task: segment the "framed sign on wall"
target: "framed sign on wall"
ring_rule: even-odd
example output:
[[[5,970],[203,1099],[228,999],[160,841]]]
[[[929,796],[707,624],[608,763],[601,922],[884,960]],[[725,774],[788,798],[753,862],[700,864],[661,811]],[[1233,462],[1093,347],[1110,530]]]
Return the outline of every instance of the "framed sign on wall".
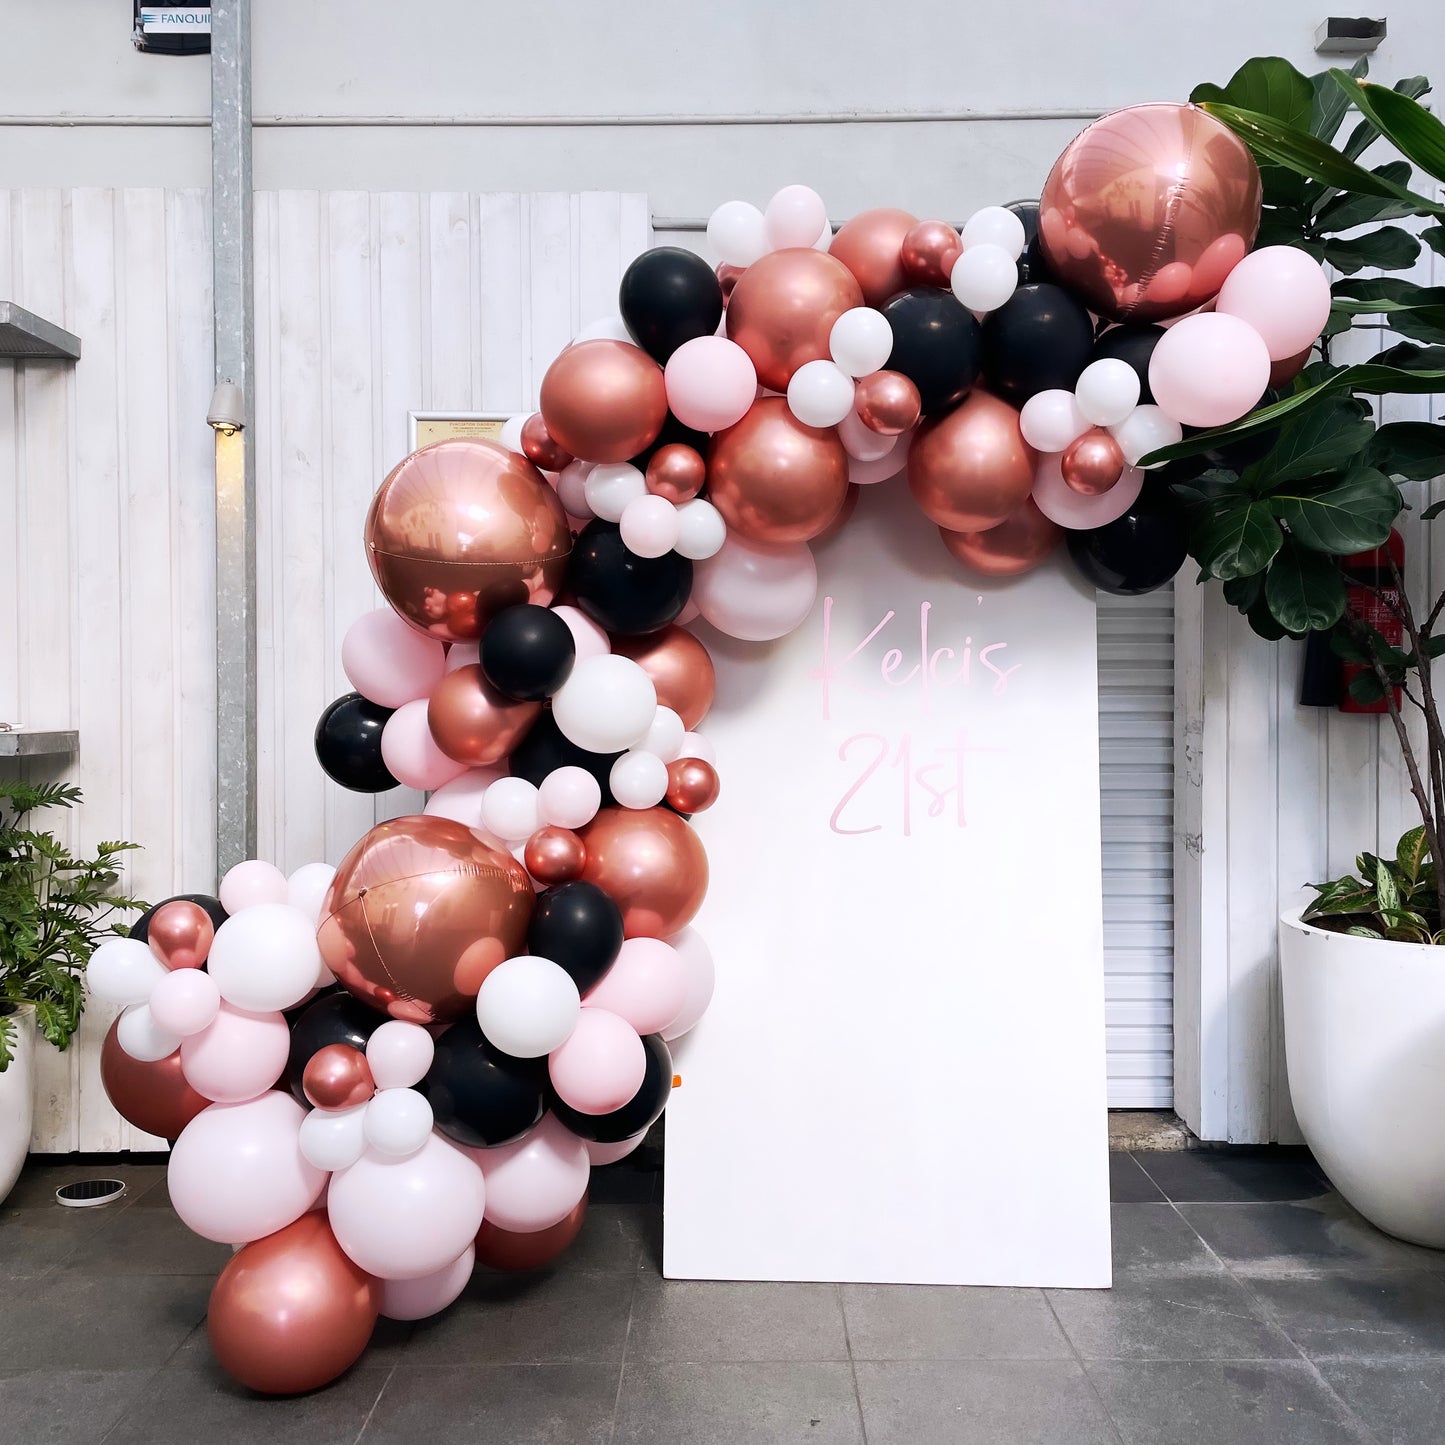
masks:
[[[509,413],[411,411],[408,420],[408,451],[414,451],[421,447],[440,441],[461,438],[479,438],[497,441]]]

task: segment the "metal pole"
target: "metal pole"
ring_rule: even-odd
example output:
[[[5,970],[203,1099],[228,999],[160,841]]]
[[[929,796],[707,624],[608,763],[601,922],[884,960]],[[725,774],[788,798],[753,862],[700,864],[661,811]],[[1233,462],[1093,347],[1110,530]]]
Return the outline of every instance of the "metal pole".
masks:
[[[215,379],[238,385],[244,398],[245,428],[231,435],[216,433],[216,475],[216,861],[218,875],[257,852],[256,726],[256,562],[253,337],[253,267],[250,36],[250,0],[213,0],[211,50],[212,227]]]

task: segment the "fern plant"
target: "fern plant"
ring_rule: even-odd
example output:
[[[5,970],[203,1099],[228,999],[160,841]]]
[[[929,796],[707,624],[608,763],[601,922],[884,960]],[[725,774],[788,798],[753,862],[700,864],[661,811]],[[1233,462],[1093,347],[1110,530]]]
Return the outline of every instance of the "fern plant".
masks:
[[[128,931],[117,916],[146,906],[121,892],[121,855],[139,845],[125,842],[101,842],[92,856],[75,856],[51,833],[28,826],[30,814],[54,807],[71,808],[82,801],[81,789],[73,786],[0,780],[0,1073],[7,1069],[14,1055],[17,1007],[32,1003],[42,1035],[58,1049],[66,1049],[78,1027],[85,1002],[80,975],[93,950],[104,937]]]

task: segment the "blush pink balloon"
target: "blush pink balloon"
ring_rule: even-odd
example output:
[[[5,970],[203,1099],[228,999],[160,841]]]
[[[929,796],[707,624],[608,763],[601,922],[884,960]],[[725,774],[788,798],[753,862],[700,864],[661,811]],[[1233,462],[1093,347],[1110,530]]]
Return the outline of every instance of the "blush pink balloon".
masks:
[[[757,376],[753,362],[738,344],[721,336],[699,336],[684,343],[669,357],[664,374],[669,409],[684,426],[711,433],[733,426],[745,415],[756,396]]]
[[[457,1300],[470,1278],[475,1264],[475,1245],[470,1243],[458,1258],[434,1273],[413,1279],[395,1279],[382,1281],[380,1315],[399,1321],[413,1321],[433,1316]]]
[[[1115,520],[1131,507],[1142,489],[1144,474],[1138,467],[1126,466],[1117,482],[1104,493],[1090,496],[1077,493],[1064,481],[1061,469],[1062,453],[1042,453],[1036,465],[1032,499],[1046,518],[1067,529],[1091,529]]]
[[[614,1143],[602,1143],[594,1141],[586,1141],[587,1152],[591,1163],[594,1167],[606,1165],[617,1162],[634,1152],[646,1137],[646,1130],[627,1139]]]
[[[467,765],[451,758],[439,748],[432,735],[427,721],[428,703],[425,698],[409,702],[395,711],[383,727],[381,743],[382,757],[389,770],[403,785],[425,791],[437,789],[467,771]]]
[[[554,1226],[569,1214],[586,1193],[591,1165],[584,1142],[564,1127],[553,1114],[548,1114],[531,1130],[519,1140],[500,1146],[465,1151],[481,1168],[486,1184],[485,1219],[498,1228],[515,1233],[534,1233]]]
[[[609,653],[611,649],[607,633],[577,608],[567,605],[552,608],[554,615],[563,620],[572,634],[576,651],[575,663],[579,663],[590,657]]]
[[[445,672],[449,673],[460,669],[461,667],[478,664],[480,660],[480,648],[478,642],[457,642],[448,645],[446,653]]]
[[[676,951],[666,941],[638,936],[626,940],[614,964],[588,994],[583,1002],[588,1006],[607,1010],[626,1020],[640,1034],[660,1032],[668,1026],[682,1009],[687,993],[687,972]]]
[[[343,670],[357,693],[380,706],[395,709],[408,702],[428,696],[445,672],[447,657],[442,642],[419,633],[388,607],[362,614],[348,629],[342,641],[341,656]]]
[[[215,1019],[222,1005],[219,991],[211,976],[197,968],[183,968],[169,972],[156,981],[147,1000],[153,1020],[158,1026],[183,1039],[207,1029]]]
[[[646,1069],[646,1051],[636,1030],[621,1017],[605,1010],[583,1007],[570,1038],[549,1055],[549,1075],[559,1097],[570,1106],[585,1114],[606,1114],[620,1108],[634,1096],[642,1084]]]
[[[721,632],[746,641],[769,641],[790,633],[807,618],[817,594],[817,565],[806,542],[775,544],[747,541],[731,533],[718,554],[695,565],[692,595],[704,618]]]
[[[1186,316],[1168,329],[1153,350],[1149,367],[1149,385],[1156,403],[1175,420],[1186,426],[1215,427],[1234,421],[1255,407],[1268,385],[1271,366],[1269,350],[1259,332],[1237,316],[1213,312]]]
[[[838,436],[850,458],[860,462],[878,461],[894,452],[898,441],[898,435],[884,435],[866,426],[856,412],[852,412],[837,425]]]
[[[181,1050],[181,1072],[196,1092],[218,1103],[240,1103],[257,1097],[277,1082],[286,1067],[290,1041],[289,1030],[282,1012],[252,1013],[222,1002],[212,1022],[202,1031],[183,1039]]]
[[[678,956],[685,973],[687,982],[683,1005],[675,1017],[661,1032],[665,1041],[670,1042],[684,1035],[700,1021],[710,1004],[715,985],[715,967],[709,948],[695,929],[689,926],[668,940]]]
[[[1310,347],[1320,334],[1329,317],[1332,298],[1328,278],[1319,263],[1303,251],[1289,246],[1270,246],[1244,257],[1230,272],[1216,300],[1216,311],[1243,320],[1263,338],[1271,361],[1283,361]]]
[[[219,899],[226,912],[233,915],[247,908],[268,903],[286,903],[290,894],[285,874],[268,862],[252,859],[235,865],[222,877],[218,890]]]
[[[481,804],[487,788],[500,777],[506,776],[506,767],[474,767],[433,791],[424,808],[426,814],[448,818],[462,823],[469,828],[481,829]]]
[[[912,428],[890,439],[895,445],[880,457],[868,460],[850,459],[848,482],[858,485],[873,485],[890,479],[904,470],[907,464],[908,450],[916,429]]]
[[[764,213],[765,230],[768,242],[775,249],[791,247],[811,247],[821,240],[824,232],[829,230],[825,203],[818,193],[805,185],[790,184],[777,191],[768,203]]]

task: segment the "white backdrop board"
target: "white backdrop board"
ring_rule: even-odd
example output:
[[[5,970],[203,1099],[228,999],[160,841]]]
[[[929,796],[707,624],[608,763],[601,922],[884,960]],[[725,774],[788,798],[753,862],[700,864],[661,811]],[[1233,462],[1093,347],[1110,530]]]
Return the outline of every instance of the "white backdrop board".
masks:
[[[969,585],[897,480],[867,489],[843,534],[818,548],[819,600],[802,628],[774,645],[739,644],[701,628],[718,665],[718,700],[702,728],[716,743],[724,791],[717,806],[694,819],[712,862],[709,896],[696,922],[717,960],[718,988],[707,1018],[680,1046],[667,1123],[664,1271],[669,1277],[1091,1287],[1110,1283],[1101,932],[1095,602],[1060,558],[1024,579],[983,589]]]

